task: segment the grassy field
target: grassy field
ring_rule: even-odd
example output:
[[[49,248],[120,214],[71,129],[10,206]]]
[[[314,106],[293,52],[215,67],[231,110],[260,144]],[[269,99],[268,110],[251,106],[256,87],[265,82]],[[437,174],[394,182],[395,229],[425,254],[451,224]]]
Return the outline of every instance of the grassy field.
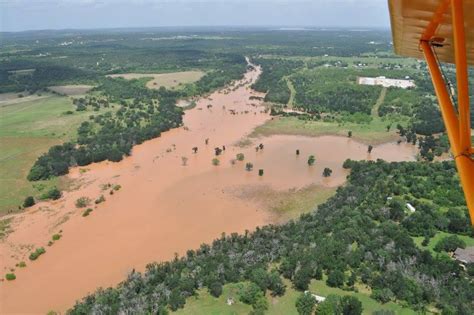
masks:
[[[431,238],[429,243],[426,247],[422,246],[422,242],[424,238],[423,236],[416,237],[412,237],[415,243],[418,247],[423,249],[427,249],[433,253],[437,253],[434,250],[435,245],[443,238],[445,237],[455,235],[450,233],[442,232],[438,232],[435,236]],[[474,238],[468,236],[462,235],[456,235],[465,242],[467,246],[474,246]]]
[[[229,315],[234,314],[248,314],[252,308],[248,305],[241,303],[238,298],[239,288],[242,284],[229,284],[224,286],[223,293],[219,298],[212,297],[206,289],[199,290],[197,296],[189,298],[186,302],[185,308],[177,311],[176,314],[208,314],[212,315],[223,314]],[[348,295],[352,295],[358,298],[361,302],[363,306],[363,314],[371,315],[373,311],[384,309],[393,311],[398,315],[409,315],[416,314],[416,312],[393,302],[382,304],[371,298],[370,297],[370,291],[361,287],[358,292],[347,291],[337,288],[332,288],[327,286],[324,281],[313,280],[310,285],[309,292],[323,296],[327,296],[330,294],[335,294],[341,296]],[[273,297],[267,292],[269,308],[265,313],[269,315],[298,315],[295,304],[297,298],[301,293],[292,288],[291,283],[285,279],[284,281],[287,286],[285,295],[281,297]],[[236,303],[232,305],[226,305],[227,298],[233,298]]]
[[[61,143],[76,136],[76,131],[79,124],[93,114],[98,114],[92,111],[76,112],[70,98],[50,95],[44,95],[40,98],[34,99],[26,99],[23,103],[17,99],[9,101],[1,101],[0,107],[0,215],[6,213],[10,210],[16,211],[26,196],[31,195],[39,196],[47,187],[66,185],[64,181],[58,178],[46,181],[31,183],[25,179],[35,160],[53,145]],[[65,111],[72,111],[72,114],[66,114]]]
[[[162,86],[166,88],[175,88],[183,85],[187,83],[192,83],[198,81],[205,73],[201,71],[185,71],[181,72],[168,73],[156,74],[136,73],[118,74],[109,75],[109,77],[121,77],[127,79],[131,79],[150,78],[146,85],[149,88],[153,89],[157,89]]]
[[[391,123],[380,118],[374,118],[371,123],[367,124],[348,123],[340,124],[331,122],[313,121],[306,121],[293,117],[280,117],[272,120],[261,126],[257,127],[251,136],[269,136],[279,134],[296,135],[313,136],[334,135],[347,136],[349,130],[353,132],[352,138],[365,143],[374,145],[396,140],[400,137],[396,133],[395,123],[392,123],[392,127],[390,132],[386,132],[386,126]]]

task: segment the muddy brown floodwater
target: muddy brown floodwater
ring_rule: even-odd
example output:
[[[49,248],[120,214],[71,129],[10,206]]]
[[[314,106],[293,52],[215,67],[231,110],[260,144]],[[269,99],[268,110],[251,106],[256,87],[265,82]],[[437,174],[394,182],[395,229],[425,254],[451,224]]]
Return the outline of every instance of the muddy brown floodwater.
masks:
[[[118,163],[103,162],[80,169],[73,169],[69,176],[82,184],[79,189],[66,193],[59,201],[39,203],[24,213],[12,217],[13,232],[0,243],[0,267],[4,274],[11,268],[15,268],[16,281],[0,282],[0,314],[44,313],[50,310],[63,311],[72,306],[76,300],[100,287],[115,285],[126,277],[132,269],[143,270],[148,262],[166,260],[220,236],[222,232],[243,232],[275,221],[275,215],[261,208],[257,202],[239,196],[234,192],[255,185],[265,185],[276,191],[301,188],[313,184],[336,186],[343,184],[347,173],[341,166],[346,158],[360,159],[413,160],[417,151],[411,146],[389,143],[375,147],[371,155],[367,155],[367,146],[348,138],[328,136],[314,138],[295,136],[275,136],[254,140],[254,144],[242,149],[235,144],[251,133],[253,129],[271,118],[262,108],[258,100],[249,100],[250,96],[263,96],[248,88],[262,72],[258,67],[246,73],[245,78],[230,88],[216,92],[198,101],[195,108],[186,112],[183,127],[163,133],[161,137],[135,147],[131,156]],[[83,209],[75,208],[75,201],[80,197],[98,198],[103,193],[107,201],[94,206],[94,211],[87,217],[82,216]],[[47,252],[34,262],[28,260],[29,253],[38,246],[44,246]],[[221,165],[215,166],[210,162],[215,157],[214,148],[225,146],[226,150],[218,157]],[[122,188],[112,195],[103,187],[108,184],[119,184]],[[50,247],[46,246],[52,235],[61,231],[63,236]],[[332,177],[323,179],[322,174],[323,167],[330,167],[333,171]],[[237,153],[244,153],[246,161],[231,163]],[[314,154],[317,162],[311,168],[307,164],[307,156]],[[254,163],[254,170],[250,172],[245,170],[245,162]],[[21,261],[28,263],[26,268],[13,267]],[[265,148],[257,152],[254,146],[263,143]],[[264,176],[258,176],[258,169],[264,169]],[[198,153],[192,153],[192,147],[198,147]],[[295,155],[296,148],[300,150],[300,156]],[[188,158],[185,166],[182,157]]]

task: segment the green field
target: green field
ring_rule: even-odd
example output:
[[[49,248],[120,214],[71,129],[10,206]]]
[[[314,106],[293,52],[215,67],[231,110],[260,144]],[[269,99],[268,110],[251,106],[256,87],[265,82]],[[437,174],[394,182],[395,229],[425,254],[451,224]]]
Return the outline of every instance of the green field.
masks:
[[[90,111],[76,112],[71,99],[66,97],[48,95],[47,97],[24,101],[17,99],[0,103],[0,215],[12,211],[17,211],[25,197],[29,195],[39,196],[46,188],[57,185],[63,187],[68,184],[62,179],[57,178],[46,181],[40,181],[33,184],[27,181],[26,177],[35,160],[53,145],[58,144],[75,137],[78,125],[91,115],[99,113]],[[65,114],[69,110],[73,114]]]
[[[222,295],[218,298],[211,296],[206,289],[199,290],[198,295],[187,299],[185,308],[177,311],[176,314],[208,314],[212,315],[223,314],[229,315],[238,314],[248,314],[253,308],[239,301],[239,288],[243,285],[238,283],[236,284],[228,284],[224,286]],[[361,302],[363,306],[363,314],[369,315],[373,312],[381,309],[394,311],[398,315],[409,315],[416,314],[416,312],[393,302],[382,304],[371,298],[370,297],[370,291],[364,288],[360,287],[359,292],[347,291],[337,288],[332,288],[327,286],[324,281],[313,280],[310,285],[309,292],[322,296],[327,296],[330,294],[335,294],[341,296],[348,295],[352,295],[358,298]],[[271,315],[298,315],[295,304],[297,298],[301,293],[292,288],[290,281],[284,280],[287,287],[285,295],[281,297],[272,297],[267,291],[267,296],[269,308],[265,313]],[[227,305],[226,300],[231,297],[236,302],[232,305]]]
[[[429,243],[426,247],[422,246],[422,243],[424,238],[423,236],[413,237],[413,239],[415,243],[418,247],[423,249],[427,249],[433,253],[433,254],[437,254],[434,250],[435,245],[439,242],[442,238],[455,235],[466,243],[466,246],[474,246],[474,238],[465,235],[453,234],[440,231],[438,232],[437,232],[435,236],[431,238]]]
[[[378,118],[374,118],[369,124],[347,123],[343,123],[339,124],[335,122],[309,121],[301,120],[294,117],[280,117],[272,120],[261,126],[257,127],[251,136],[269,136],[278,134],[295,135],[313,136],[334,135],[347,136],[349,130],[353,132],[352,138],[365,143],[374,145],[396,140],[400,137],[396,134],[396,123]],[[391,129],[388,133],[386,128],[389,123],[393,124]]]

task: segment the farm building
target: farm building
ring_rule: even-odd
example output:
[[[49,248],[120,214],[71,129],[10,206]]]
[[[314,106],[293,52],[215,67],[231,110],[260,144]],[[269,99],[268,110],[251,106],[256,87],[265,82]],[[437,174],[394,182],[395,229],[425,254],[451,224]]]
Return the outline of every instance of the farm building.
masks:
[[[387,78],[383,76],[378,76],[380,77],[358,77],[357,79],[357,83],[363,85],[379,85],[385,87],[397,87],[405,89],[413,87],[415,87],[415,84],[413,80],[407,79],[393,79]]]

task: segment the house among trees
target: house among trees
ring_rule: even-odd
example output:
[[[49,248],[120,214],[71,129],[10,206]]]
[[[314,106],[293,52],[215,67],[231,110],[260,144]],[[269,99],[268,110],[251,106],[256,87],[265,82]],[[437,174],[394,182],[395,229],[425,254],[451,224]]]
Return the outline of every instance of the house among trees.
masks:
[[[321,296],[314,294],[313,294],[308,291],[303,292],[306,293],[304,294],[310,293],[313,298],[315,299],[318,304],[324,302],[326,299],[326,297]]]
[[[411,213],[414,213],[416,210],[416,208],[412,205],[410,203],[406,203],[406,205],[408,209]]]
[[[466,247],[465,249],[459,248],[456,249],[454,253],[454,258],[463,264],[474,263],[474,246],[469,246],[471,247]]]

